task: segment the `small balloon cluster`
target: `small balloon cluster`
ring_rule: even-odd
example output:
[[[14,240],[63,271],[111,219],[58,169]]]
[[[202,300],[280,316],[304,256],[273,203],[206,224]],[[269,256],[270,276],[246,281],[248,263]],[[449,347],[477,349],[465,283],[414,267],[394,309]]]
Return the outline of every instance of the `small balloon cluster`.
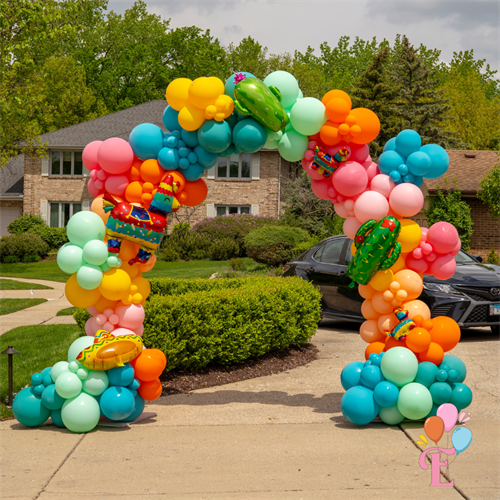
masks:
[[[372,353],[367,361],[349,363],[341,372],[341,382],[346,392],[341,399],[341,411],[348,421],[357,425],[366,425],[379,416],[382,421],[390,425],[397,425],[405,419],[416,420],[436,416],[439,406],[445,404],[451,404],[456,412],[470,405],[472,398],[472,393],[469,387],[463,383],[466,376],[466,367],[461,359],[447,354],[439,365],[429,362],[419,362],[418,358],[406,347],[394,347],[386,352]]]
[[[42,425],[50,416],[55,425],[79,433],[91,431],[103,417],[112,421],[129,422],[135,420],[143,413],[145,402],[157,399],[161,393],[162,387],[158,378],[167,365],[165,355],[157,349],[144,349],[140,337],[136,335],[116,337],[101,330],[95,338],[87,336],[79,338],[73,342],[68,351],[67,361],[61,361],[31,376],[31,387],[25,388],[17,394],[12,407],[15,418],[24,425],[31,427]]]

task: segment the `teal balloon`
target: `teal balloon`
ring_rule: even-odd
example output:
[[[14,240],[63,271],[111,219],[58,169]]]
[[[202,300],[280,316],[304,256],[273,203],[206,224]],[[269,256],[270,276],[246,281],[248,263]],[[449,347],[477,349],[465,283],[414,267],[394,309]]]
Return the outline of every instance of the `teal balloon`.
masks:
[[[194,148],[199,144],[197,131],[189,131],[182,129],[181,130],[181,137],[185,144],[190,148]]]
[[[62,420],[61,409],[57,409],[59,410],[53,410],[50,415],[53,424],[61,428],[65,428],[65,426]]]
[[[145,401],[141,396],[137,394],[134,398],[135,402],[135,406],[133,411],[131,415],[130,416],[123,419],[122,421],[129,422],[134,420],[137,418],[143,413],[145,405]]]
[[[418,366],[417,374],[415,378],[415,382],[419,383],[429,388],[435,381],[438,368],[434,363],[429,362],[421,362]]]
[[[396,386],[401,387],[414,381],[418,370],[418,361],[414,353],[405,347],[394,347],[386,352],[383,357],[381,362],[381,366],[382,373],[387,380],[395,384]]]
[[[464,381],[467,375],[467,371],[465,363],[459,358],[453,355],[445,355],[442,362],[439,367],[439,369],[445,369],[445,367],[448,367],[448,371],[455,370],[458,377],[454,382],[458,382],[460,383]]]
[[[422,143],[420,135],[415,131],[410,129],[406,129],[399,133],[396,138],[396,149],[402,156],[407,157],[413,153],[418,151],[421,147]]]
[[[392,138],[386,142],[385,146],[384,144],[383,152],[390,151],[395,151],[396,149],[396,138],[394,137]]]
[[[194,164],[190,164],[186,169],[182,171],[182,174],[187,181],[195,181],[201,178],[203,174],[204,170],[204,169],[200,164],[196,163]]]
[[[204,149],[198,144],[193,150],[196,155],[198,163],[206,169],[213,167],[216,163],[218,158],[217,154],[209,152]]]
[[[254,119],[242,120],[234,127],[232,135],[235,146],[243,153],[254,153],[260,150],[266,142],[267,136],[265,128]]]
[[[225,83],[225,94],[229,96],[234,100],[235,99],[234,92],[236,84],[234,82],[235,76],[236,78],[236,73],[235,73],[228,78]],[[254,75],[248,72],[238,72],[240,73],[247,77],[254,77]]]
[[[264,80],[264,84],[269,87],[273,86],[277,88],[281,95],[281,105],[285,108],[291,107],[297,100],[299,96],[299,86],[295,77],[291,74],[285,71],[275,71],[267,76]]]
[[[104,415],[111,420],[122,420],[128,417],[133,413],[135,405],[135,400],[130,390],[124,387],[116,386],[111,386],[101,395],[100,402],[100,407]]]
[[[35,427],[44,423],[50,417],[50,411],[43,403],[41,397],[35,395],[34,390],[30,387],[22,390],[17,394],[13,402],[12,409],[15,418],[22,424],[29,427]]]
[[[62,408],[65,399],[58,394],[55,387],[55,384],[51,384],[45,388],[41,395],[42,403],[50,410],[57,410]]]
[[[83,392],[76,397],[66,401],[62,408],[61,413],[63,424],[70,430],[77,433],[88,432],[92,430],[99,422],[100,414],[99,404],[93,396],[92,396]]]
[[[308,148],[309,141],[307,137],[293,130],[284,133],[279,143],[278,148],[280,154],[286,161],[300,161],[303,157],[305,152]]]
[[[432,397],[428,389],[421,384],[412,382],[401,388],[397,404],[397,407],[400,413],[405,417],[412,420],[422,419],[431,411],[433,403]],[[392,349],[386,352],[385,357]]]
[[[207,151],[218,154],[227,149],[231,143],[231,129],[226,121],[219,122],[212,120],[206,120],[198,130],[198,139],[201,146]]]
[[[454,405],[457,409],[459,411],[467,407],[471,404],[473,397],[471,389],[467,385],[460,383],[455,383],[452,391],[451,398],[449,402]]]
[[[397,425],[403,421],[405,417],[401,413],[398,409],[396,405],[391,407],[381,407],[379,411],[379,416],[383,422],[389,425]]]
[[[379,367],[372,364],[364,367],[361,372],[360,377],[360,384],[368,388],[373,390],[378,384],[384,380],[384,378]]]
[[[355,386],[359,385],[361,374],[362,369],[363,371],[364,363],[360,362],[352,362],[345,366],[341,373],[341,383],[343,387],[346,391]]]
[[[406,164],[408,167],[410,172],[415,176],[425,176],[430,169],[432,164],[429,156],[425,153],[421,151],[417,151],[409,155],[406,160]]]
[[[159,126],[149,123],[141,123],[132,130],[129,136],[129,143],[137,157],[143,160],[156,159],[161,148],[162,150],[164,134]]]
[[[374,391],[374,396],[376,401],[381,407],[385,408],[389,408],[395,406],[397,402],[399,395],[399,391],[398,387],[390,382],[386,381],[381,381],[375,386]]]
[[[105,227],[101,218],[95,213],[91,211],[80,211],[73,215],[70,219],[67,225],[67,235],[70,242],[82,248],[91,240],[103,240],[105,236]]]
[[[438,405],[438,406],[442,404],[449,403],[451,399],[452,395],[452,389],[448,383],[444,382],[436,382],[430,386],[429,390],[431,394],[434,404]]]
[[[99,396],[108,388],[109,384],[109,377],[105,371],[99,371],[89,370],[88,376],[83,382],[83,391],[88,394],[94,396]]]
[[[77,272],[84,263],[83,256],[83,250],[78,245],[69,244],[60,248],[57,255],[57,263],[59,267],[64,273],[69,274],[73,274]]]
[[[103,276],[103,272],[99,266],[86,264],[79,269],[77,273],[77,281],[79,285],[83,288],[87,290],[92,290],[96,288],[101,284]]]
[[[365,425],[371,422],[377,415],[380,408],[375,400],[373,391],[363,386],[356,386],[351,388],[342,396],[341,403],[341,410],[345,418],[350,422],[356,425]]]
[[[108,371],[108,374],[110,385],[117,386],[121,386],[125,387],[130,385],[134,380],[134,376],[135,374],[134,369],[130,363],[126,363],[125,365],[113,368]]]
[[[68,362],[76,361],[77,356],[85,349],[91,346],[94,341],[94,337],[88,336],[83,336],[85,337],[80,337],[75,340],[71,345],[68,350]]]
[[[319,132],[328,119],[326,115],[325,106],[320,100],[311,97],[307,97],[299,100],[295,103],[291,109],[290,118],[293,128],[302,135],[313,135],[319,133]]]
[[[69,371],[69,363],[65,361],[61,361],[54,364],[54,365],[51,369],[51,370],[50,374],[53,382],[55,383],[57,379],[61,374]]]
[[[60,375],[57,380],[55,384],[55,389],[60,396],[65,399],[70,399],[76,397],[82,390],[82,382],[79,377],[75,374],[71,372],[67,372]]]
[[[107,261],[108,255],[108,249],[107,244],[100,240],[92,240],[85,245],[83,249],[83,257],[87,264],[98,266],[102,265]]]
[[[33,386],[35,386],[43,383],[43,375],[40,373],[34,373],[31,377],[30,384]]]
[[[178,131],[182,130],[180,125],[178,119],[179,112],[170,106],[167,106],[163,113],[162,120],[165,127],[169,132]]]
[[[161,167],[167,170],[176,170],[179,166],[179,155],[177,150],[169,147],[164,147],[159,151],[158,156],[158,161]]]
[[[390,175],[391,171],[397,170],[400,165],[405,164],[405,158],[395,150],[387,150],[382,153],[379,158],[378,162],[378,166],[382,174]]]
[[[431,161],[431,167],[427,173],[426,173],[425,177],[429,179],[434,179],[440,177],[445,174],[448,169],[449,165],[449,157],[445,149],[438,145],[434,144],[429,144],[421,147],[420,151],[426,154],[430,157]]]
[[[467,449],[470,444],[472,440],[472,433],[469,428],[465,427],[459,427],[455,429],[452,435],[452,442],[456,452],[457,456],[466,449]]]

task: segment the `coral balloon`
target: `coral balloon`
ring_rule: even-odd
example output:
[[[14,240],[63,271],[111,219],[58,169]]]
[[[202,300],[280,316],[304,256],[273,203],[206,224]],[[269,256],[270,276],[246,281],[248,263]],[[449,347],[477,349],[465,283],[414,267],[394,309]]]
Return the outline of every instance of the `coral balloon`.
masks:
[[[366,299],[371,299],[374,295],[376,292],[370,284],[366,284],[368,285],[359,285],[358,287],[358,291],[361,296],[362,297]]]
[[[422,240],[422,232],[420,227],[417,223],[410,219],[404,219],[400,221],[401,223],[401,231],[398,240],[401,244],[401,249],[402,253],[407,253],[411,252],[420,245],[420,243]]]
[[[359,222],[362,224],[372,219],[378,221],[387,216],[389,212],[389,203],[382,193],[374,191],[366,191],[358,197],[354,204],[354,213]]]
[[[375,311],[380,314],[387,314],[392,312],[393,308],[390,302],[387,302],[384,298],[383,294],[380,292],[378,292],[373,295],[372,302],[372,306]]]
[[[416,259],[411,253],[409,254],[405,254],[407,255],[406,260],[406,265],[409,269],[413,270],[418,273],[425,273],[429,267],[428,262],[424,259]]]
[[[404,300],[412,300],[418,298],[422,292],[423,288],[423,281],[421,277],[414,271],[407,269],[398,272],[394,277],[395,281],[396,281],[401,285],[401,289],[407,292],[407,296]]]
[[[432,342],[439,344],[442,348],[444,352],[450,351],[452,349],[458,344],[461,336],[461,331],[459,325],[451,318],[443,316],[432,318],[432,327],[430,334]]]
[[[385,334],[380,332],[378,328],[377,321],[373,320],[368,320],[361,324],[359,332],[361,337],[364,341],[368,343],[377,342],[383,342],[385,339]]]
[[[430,320],[430,310],[428,306],[423,302],[419,300],[414,300],[403,303],[402,307],[408,311],[408,315],[411,320],[418,315],[422,316],[426,320]]]
[[[156,378],[156,380],[141,383],[140,388],[139,386],[138,392],[141,397],[147,401],[153,401],[157,399],[161,396],[162,390],[162,386],[160,380]]]
[[[378,327],[381,332],[387,335],[387,332],[391,332],[395,326],[399,324],[399,321],[393,312],[390,314],[385,314],[380,317],[377,322]]]
[[[137,244],[128,240],[123,240],[120,249],[118,256],[123,262],[127,262],[136,256],[139,250],[140,246]]]
[[[311,188],[313,192],[319,199],[327,200],[331,199],[328,193],[328,189],[330,188],[328,180],[327,180],[323,178],[322,180],[312,180],[311,183]]]
[[[98,195],[92,202],[91,207],[91,211],[97,214],[103,221],[105,225],[109,217],[109,214],[105,213],[103,208],[102,195]]]
[[[343,224],[343,228],[344,234],[346,234],[350,239],[354,239],[356,235],[356,233],[361,226],[361,224],[356,217],[347,217]]]
[[[84,149],[82,155],[82,159],[83,163],[88,170],[92,170],[97,169],[100,167],[98,162],[97,153],[103,141],[93,141],[88,144]]]
[[[440,256],[433,261],[430,266],[428,273],[434,275],[437,279],[444,280],[451,278],[455,274],[456,268],[456,262],[453,256],[449,253],[445,255]]]
[[[395,338],[391,336],[387,336],[385,342],[384,351],[387,351],[395,347],[407,347],[406,342],[406,337],[404,337],[400,340],[396,340]]]
[[[436,253],[445,254],[453,251],[458,243],[459,239],[459,235],[457,229],[452,224],[442,221],[434,224],[429,228],[426,241],[432,245],[434,250]]]
[[[411,330],[405,337],[407,347],[415,353],[420,353],[425,351],[429,348],[431,341],[431,335],[425,328],[416,327]]]
[[[442,347],[438,344],[434,342],[431,342],[428,349],[418,354],[419,359],[423,362],[426,361],[430,362],[438,366],[443,360],[444,356],[444,352]]]
[[[424,197],[420,188],[413,184],[409,183],[401,183],[394,188],[391,193],[389,199],[390,209],[399,216],[407,217],[411,217],[419,213],[423,206],[424,202]]]
[[[378,174],[371,179],[370,189],[377,192],[381,193],[385,198],[389,198],[391,192],[396,185],[390,178],[388,175],[382,174]]]
[[[355,196],[361,194],[366,188],[368,184],[368,175],[362,165],[356,162],[347,161],[335,172],[335,174],[332,178],[332,183],[335,190],[345,196]]]
[[[365,351],[365,359],[368,360],[369,356],[374,353],[379,354],[384,351],[385,345],[385,343],[376,341],[369,344],[368,345]]]
[[[364,317],[369,320],[372,319],[376,319],[379,317],[379,313],[374,309],[370,300],[364,300],[361,307],[361,312],[363,316]]]
[[[188,104],[189,96],[188,92],[191,85],[193,83],[192,80],[185,78],[177,78],[171,82],[168,86],[166,90],[166,98],[168,103],[171,107],[177,111],[179,111]]]
[[[432,416],[427,419],[424,424],[424,428],[427,435],[431,440],[435,442],[437,447],[438,443],[442,436],[444,431],[444,422],[440,417],[436,416]]]
[[[158,349],[144,349],[135,359],[131,361],[131,365],[134,367],[135,377],[142,381],[147,382],[157,379],[163,372],[167,364],[167,360],[165,354]]]
[[[120,197],[124,195],[125,191],[129,184],[129,178],[125,175],[111,175],[106,179],[105,184],[105,188],[107,192],[115,196]]]
[[[114,137],[104,141],[100,146],[97,152],[97,159],[102,169],[111,174],[120,174],[124,173],[131,168],[135,158],[132,148],[126,140]]]
[[[152,255],[149,260],[149,261],[143,264],[138,263],[136,265],[141,273],[148,272],[153,269],[154,266],[157,260],[157,259],[156,255]]]
[[[73,274],[66,283],[65,288],[65,295],[67,299],[74,307],[83,308],[88,308],[95,305],[101,297],[101,294],[98,288],[88,290],[81,287],[78,283],[76,274]]]

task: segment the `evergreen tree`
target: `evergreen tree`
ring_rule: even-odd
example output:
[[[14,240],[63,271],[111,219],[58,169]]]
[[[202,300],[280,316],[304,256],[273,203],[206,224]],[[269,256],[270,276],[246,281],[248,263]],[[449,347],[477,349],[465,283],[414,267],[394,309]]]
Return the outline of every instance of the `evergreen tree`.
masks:
[[[375,161],[380,155],[386,142],[402,130],[402,121],[396,113],[395,105],[399,92],[398,87],[391,83],[386,72],[387,64],[390,53],[390,49],[386,46],[373,56],[373,60],[369,67],[361,75],[352,92],[353,107],[365,107],[375,112],[380,120],[381,126],[380,132],[376,139],[370,143],[370,154]]]

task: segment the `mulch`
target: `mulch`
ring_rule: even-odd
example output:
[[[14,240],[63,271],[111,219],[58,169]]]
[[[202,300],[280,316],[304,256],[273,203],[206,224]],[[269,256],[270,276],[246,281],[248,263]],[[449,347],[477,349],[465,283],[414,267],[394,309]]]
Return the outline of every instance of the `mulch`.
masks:
[[[196,371],[173,370],[160,377],[163,387],[162,396],[187,393],[197,389],[207,388],[269,375],[275,374],[305,365],[318,358],[318,350],[312,343],[302,347],[291,347],[281,351],[273,352],[257,358],[247,360],[243,363],[227,367],[219,365],[212,365]]]

